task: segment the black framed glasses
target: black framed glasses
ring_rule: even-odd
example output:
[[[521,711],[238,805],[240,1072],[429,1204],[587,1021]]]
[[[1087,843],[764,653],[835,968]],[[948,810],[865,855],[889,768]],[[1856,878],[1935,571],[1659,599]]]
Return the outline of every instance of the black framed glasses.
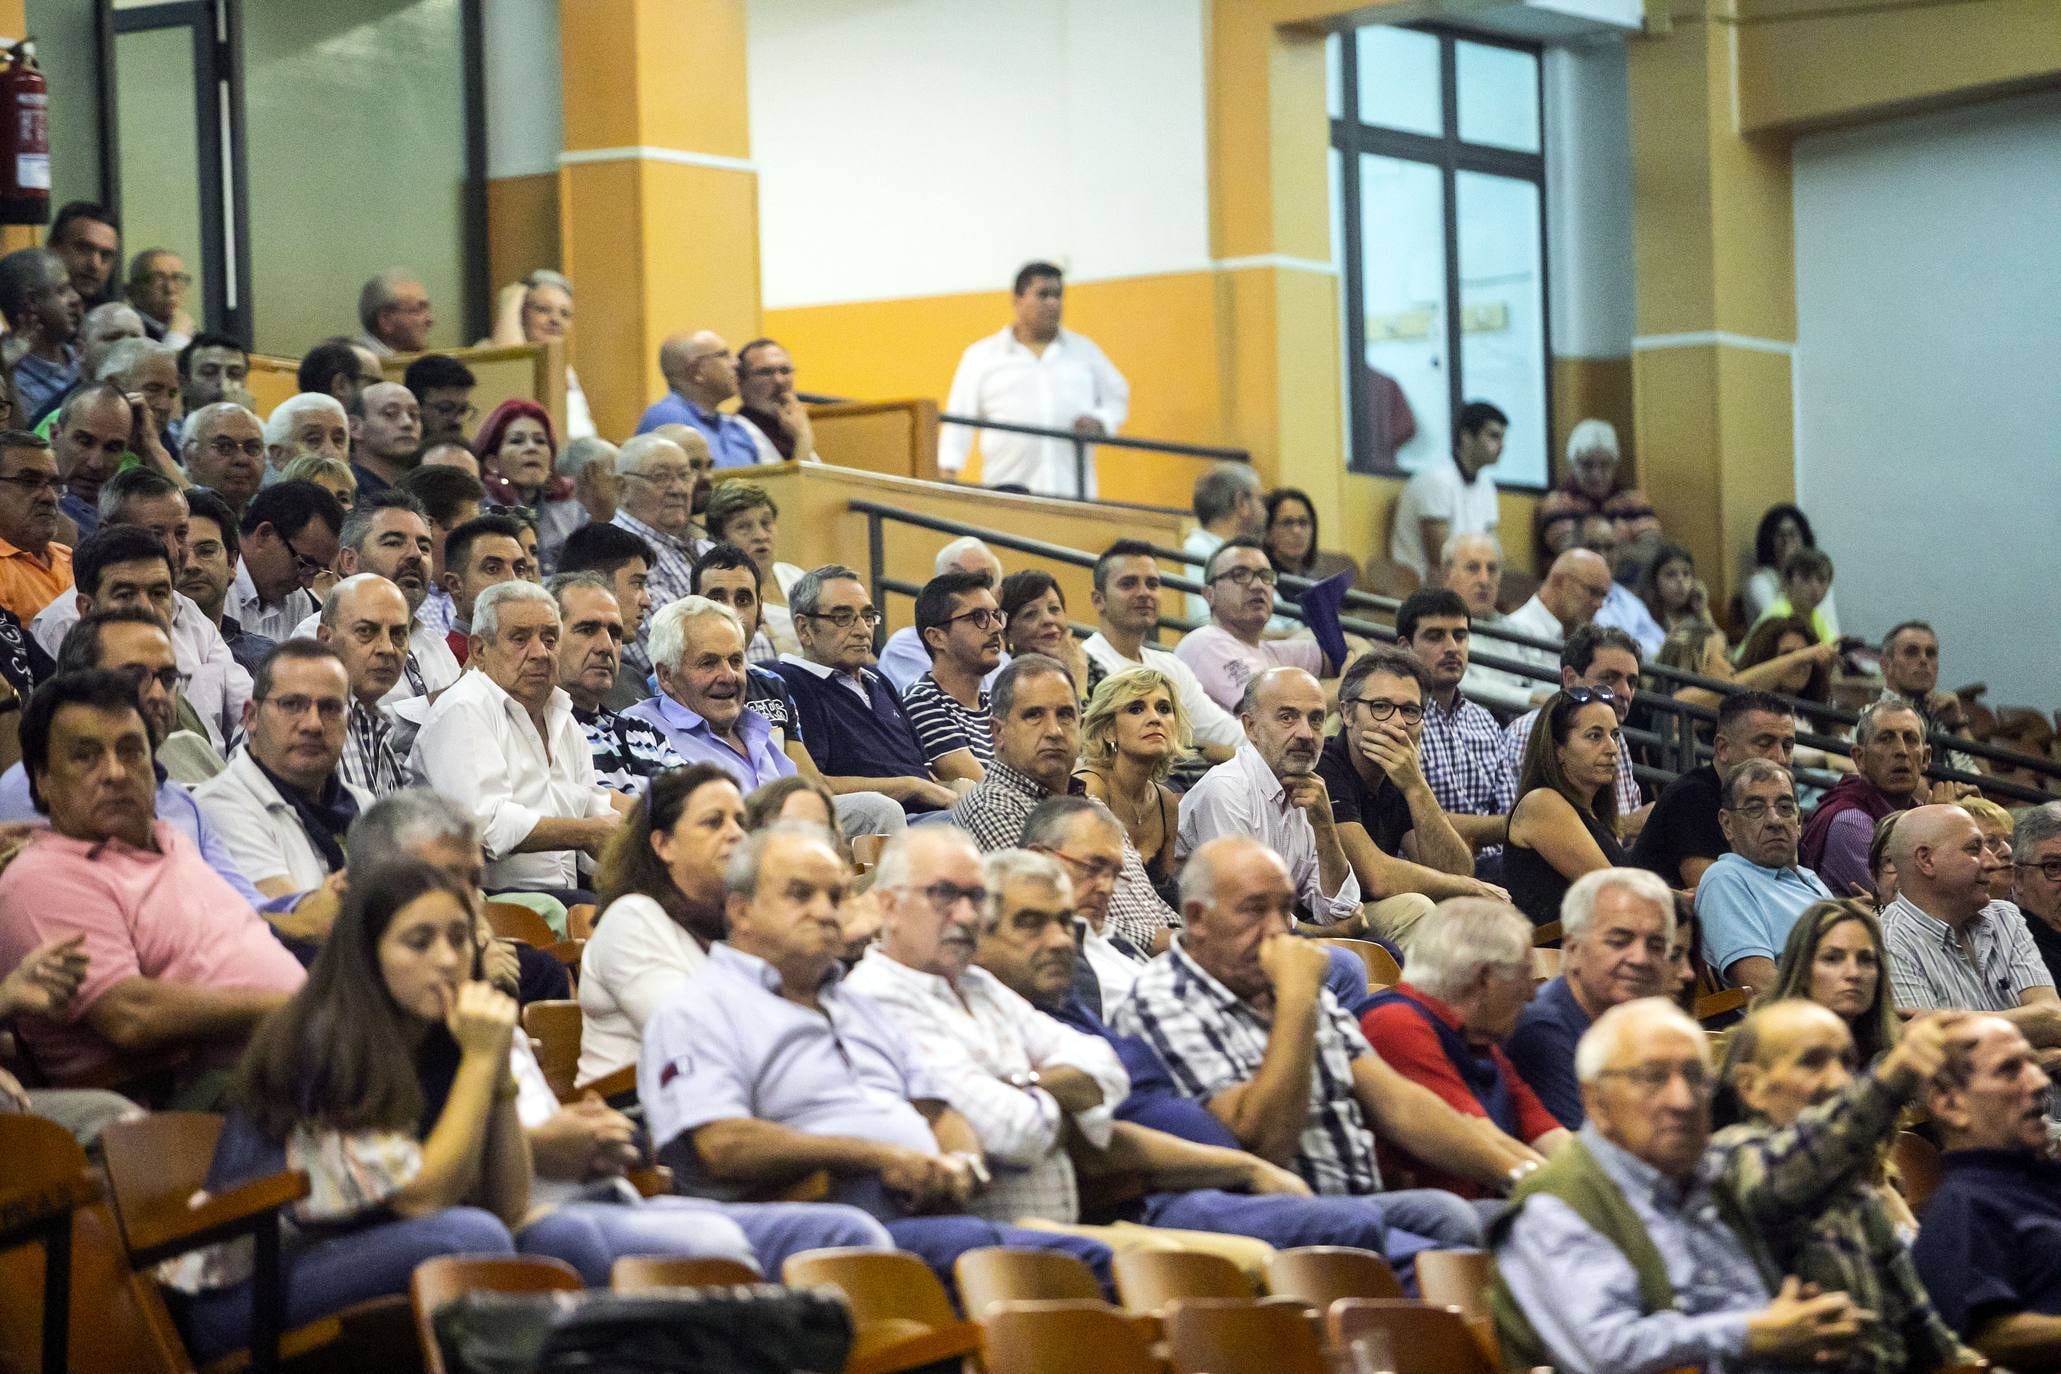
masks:
[[[340,698],[320,698],[297,694],[259,698],[262,703],[269,704],[289,719],[299,719],[312,708],[323,725],[334,725],[342,722],[348,709],[348,702]]]
[[[1406,724],[1415,724],[1423,720],[1424,710],[1422,704],[1394,702],[1384,699],[1354,698],[1351,703],[1365,708],[1375,721],[1384,721],[1399,715]]]
[[[939,914],[948,914],[962,901],[970,903],[976,911],[984,910],[989,896],[988,889],[979,885],[963,886],[947,881],[939,881],[920,887],[906,887],[902,890],[919,891]]]
[[[1236,567],[1222,572],[1209,579],[1211,585],[1227,580],[1239,587],[1249,587],[1256,581],[1270,587],[1278,584],[1278,572],[1271,567]]]
[[[132,664],[110,670],[130,685],[132,690],[140,690],[145,682],[153,681],[170,695],[182,693],[192,677],[174,667],[166,667],[153,671],[141,664]]]
[[[297,578],[304,588],[316,578],[329,571],[328,565],[317,561],[302,554],[285,534],[279,533],[279,539],[294,559]]]
[[[65,486],[65,479],[56,473],[25,472],[0,479],[0,481],[15,487],[27,497],[32,498],[46,491],[55,493],[62,492]]]
[[[444,419],[470,420],[477,417],[479,411],[476,405],[468,401],[438,401],[427,404],[423,409]]]
[[[949,625],[962,621],[969,621],[978,629],[985,631],[1004,629],[1009,621],[1007,613],[995,608],[978,608],[946,618],[944,624]]]
[[[263,437],[239,441],[226,435],[218,435],[210,441],[208,447],[217,457],[226,460],[240,455],[261,462],[267,449]]]
[[[2021,870],[2038,870],[2044,878],[2051,882],[2061,883],[2061,857],[2052,857],[2039,861],[2014,861],[2013,868]]]
[[[870,606],[859,610],[843,606],[832,611],[803,613],[805,618],[818,621],[826,620],[839,630],[849,630],[857,622],[862,622],[870,629],[878,626],[882,617],[878,610]]]
[[[1801,814],[1797,802],[1789,798],[1779,798],[1772,802],[1757,799],[1735,807],[1728,804],[1721,805],[1721,809],[1730,811],[1751,821],[1757,822],[1765,819],[1771,813],[1782,820],[1794,820]]]

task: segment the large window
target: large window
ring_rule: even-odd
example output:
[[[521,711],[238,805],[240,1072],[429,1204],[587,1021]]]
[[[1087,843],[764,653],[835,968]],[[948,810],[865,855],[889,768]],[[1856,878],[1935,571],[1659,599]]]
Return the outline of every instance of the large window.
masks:
[[[1350,471],[1379,474],[1408,473],[1450,450],[1452,417],[1467,400],[1490,400],[1511,418],[1505,449],[1495,475],[1502,486],[1547,486],[1549,438],[1544,202],[1539,52],[1530,46],[1436,30],[1378,24],[1333,36],[1330,42],[1329,104],[1335,241],[1343,270],[1343,321]]]

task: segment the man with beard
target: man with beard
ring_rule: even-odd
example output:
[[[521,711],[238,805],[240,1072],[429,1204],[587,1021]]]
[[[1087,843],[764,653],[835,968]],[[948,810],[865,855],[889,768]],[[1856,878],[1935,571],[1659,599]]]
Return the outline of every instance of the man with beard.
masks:
[[[574,717],[583,729],[592,752],[596,779],[602,786],[633,796],[642,794],[650,778],[685,763],[668,742],[664,731],[647,721],[631,718],[609,709],[605,702],[620,672],[624,625],[620,607],[608,583],[593,572],[554,575],[545,587],[557,600],[562,628],[558,651],[558,684],[572,699]]]
[[[89,201],[71,201],[59,209],[46,239],[46,247],[63,262],[72,286],[84,307],[94,307],[108,300],[112,275],[120,253],[119,228],[107,208]]]
[[[444,635],[425,623],[422,613],[430,583],[433,552],[430,524],[421,504],[399,489],[361,496],[339,533],[338,573],[346,578],[370,572],[389,580],[403,595],[411,618],[398,676],[389,680],[379,704],[389,708],[414,698],[431,697],[456,681],[462,670]],[[317,637],[320,613],[302,621],[293,632],[296,637]]]
[[[1339,839],[1328,789],[1317,771],[1327,710],[1324,690],[1313,676],[1299,668],[1278,666],[1248,678],[1238,708],[1247,741],[1230,760],[1213,768],[1180,801],[1177,849],[1182,859],[1220,835],[1243,835],[1258,838],[1284,861],[1308,920],[1321,925],[1361,928],[1361,887]]]

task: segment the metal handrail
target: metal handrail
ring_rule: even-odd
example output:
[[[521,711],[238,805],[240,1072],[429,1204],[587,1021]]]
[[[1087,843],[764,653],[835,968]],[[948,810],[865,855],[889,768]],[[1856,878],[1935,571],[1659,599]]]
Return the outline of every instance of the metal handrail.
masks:
[[[939,424],[952,424],[1067,441],[1073,445],[1076,475],[1076,499],[1086,499],[1088,458],[1087,451],[1090,446],[1103,446],[1166,453],[1176,456],[1248,464],[1252,461],[1249,449],[1208,445],[1114,434],[1083,435],[1078,431],[939,412]],[[797,399],[808,404],[844,404],[854,399],[818,393],[796,392]]]

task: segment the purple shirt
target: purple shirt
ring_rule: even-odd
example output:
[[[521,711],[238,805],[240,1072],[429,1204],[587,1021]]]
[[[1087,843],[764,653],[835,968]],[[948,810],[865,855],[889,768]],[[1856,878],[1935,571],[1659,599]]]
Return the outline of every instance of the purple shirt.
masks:
[[[712,763],[725,769],[736,780],[740,790],[747,793],[764,783],[795,774],[796,766],[772,740],[772,726],[761,713],[747,709],[740,711],[735,730],[746,748],[742,756],[724,740],[718,738],[706,719],[662,693],[638,703],[621,714],[627,719],[644,722],[658,729],[681,759],[688,763]]]

